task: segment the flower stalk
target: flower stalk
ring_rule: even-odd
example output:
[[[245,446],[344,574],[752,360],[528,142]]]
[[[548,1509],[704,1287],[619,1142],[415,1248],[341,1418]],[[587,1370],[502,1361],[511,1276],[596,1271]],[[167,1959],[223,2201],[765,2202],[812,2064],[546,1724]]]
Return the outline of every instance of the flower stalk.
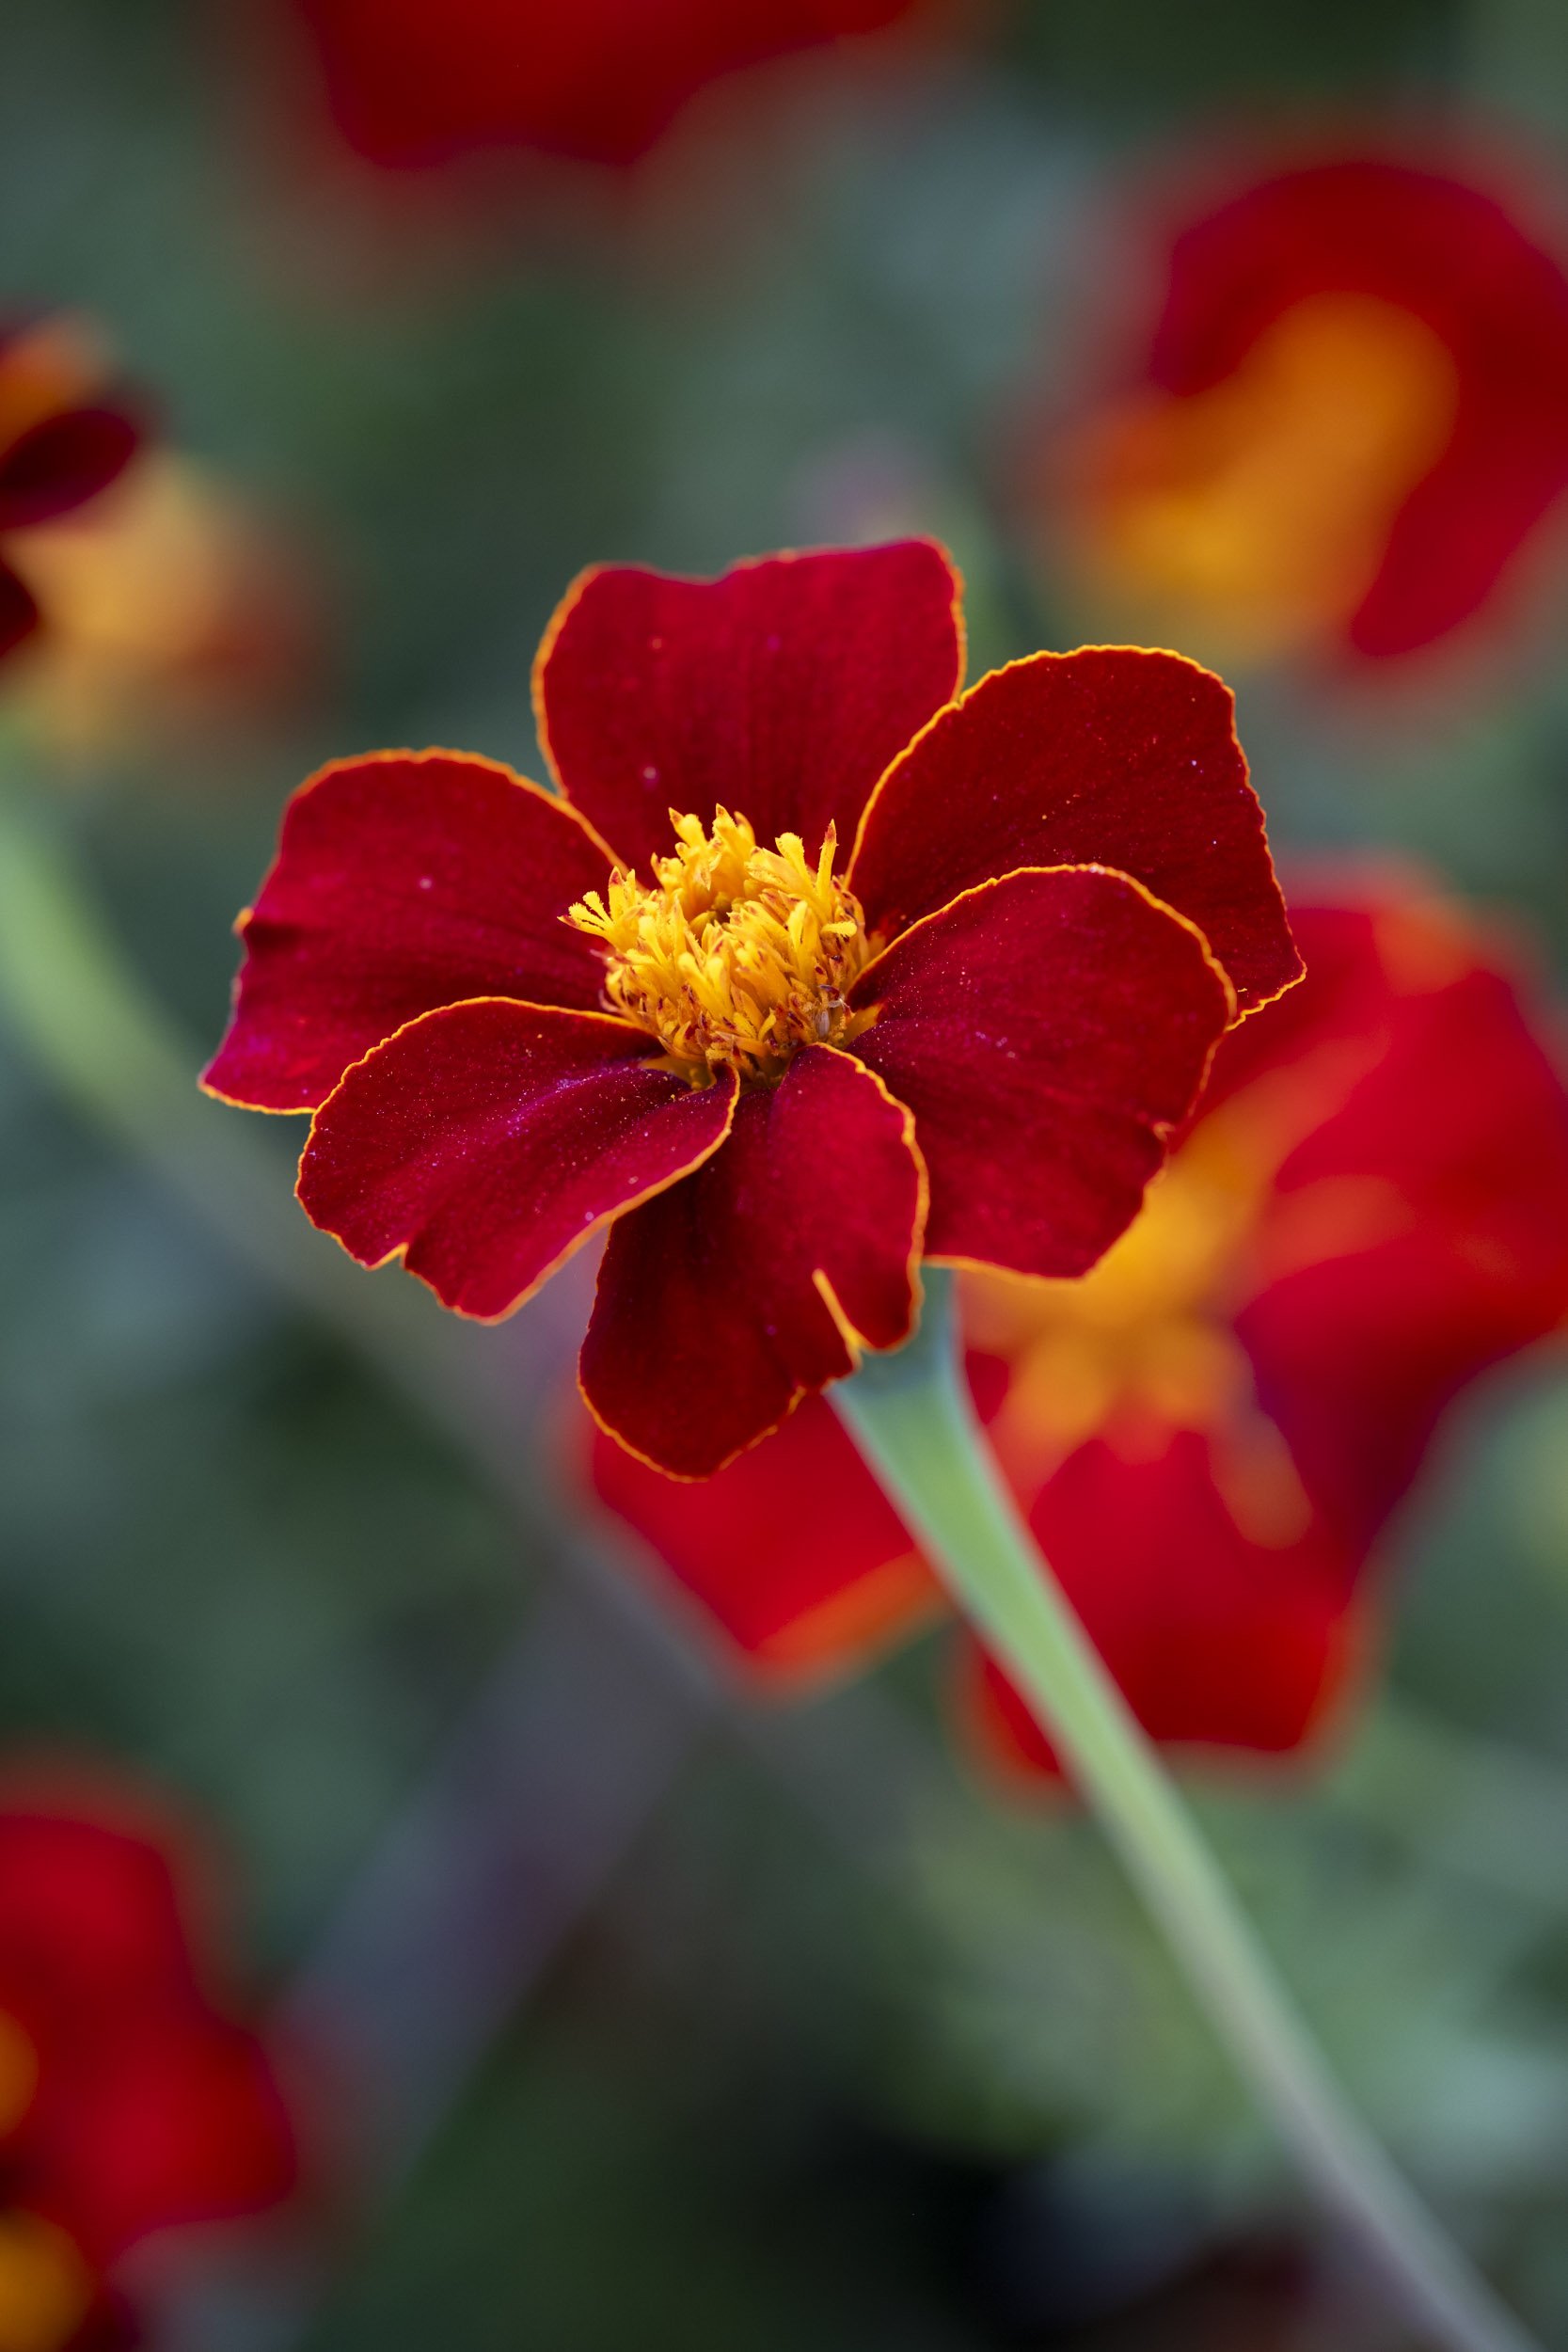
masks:
[[[841,1418],[905,1522],[1031,1703],[1072,1779],[1094,1810],[1215,2030],[1316,2192],[1358,2243],[1412,2320],[1452,2352],[1537,2352],[1531,2340],[1432,2216],[1343,2096],[1182,1801],[1029,1535],[983,1440],[958,1364],[951,1273],[927,1266],[926,1306],[918,1333],[897,1353],[864,1359],[857,1375],[829,1391]]]

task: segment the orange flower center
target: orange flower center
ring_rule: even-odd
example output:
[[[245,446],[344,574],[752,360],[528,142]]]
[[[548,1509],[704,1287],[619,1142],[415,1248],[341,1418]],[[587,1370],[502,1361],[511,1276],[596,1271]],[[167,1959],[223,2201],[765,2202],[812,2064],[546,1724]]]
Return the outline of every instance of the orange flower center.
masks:
[[[670,1062],[695,1085],[706,1085],[721,1069],[735,1068],[744,1084],[774,1083],[802,1044],[838,1042],[854,1031],[846,994],[871,954],[860,903],[833,873],[837,835],[831,825],[815,866],[807,857],[800,835],[784,833],[771,850],[760,848],[749,820],[720,807],[710,832],[696,816],[671,812],[677,845],[673,854],[653,860],[651,884],[617,867],[603,896],[595,891],[570,909],[567,920],[600,942],[606,960],[605,1002],[660,1040]]]
[[[1373,583],[1396,512],[1448,445],[1457,405],[1456,364],[1443,341],[1411,311],[1368,295],[1325,293],[1293,304],[1262,334],[1235,373],[1209,391],[1177,399],[1159,394],[1112,417],[1075,453],[1085,480],[1083,524],[1108,588],[1180,616],[1180,626],[1207,631],[1230,659],[1275,655],[1348,618]]]
[[[0,2010],[0,2138],[15,2130],[31,2106],[38,2081],[39,2068],[37,2054],[31,2040],[13,2018]]]
[[[57,2352],[76,2333],[93,2302],[93,2280],[79,2250],[66,2232],[40,2217],[19,2209],[0,2214],[0,2352]]]

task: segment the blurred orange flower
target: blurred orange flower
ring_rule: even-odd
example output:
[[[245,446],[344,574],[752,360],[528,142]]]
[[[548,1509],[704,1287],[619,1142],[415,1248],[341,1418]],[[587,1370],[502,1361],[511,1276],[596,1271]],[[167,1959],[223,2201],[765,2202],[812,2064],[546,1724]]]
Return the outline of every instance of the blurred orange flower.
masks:
[[[83,510],[12,534],[10,559],[48,621],[6,683],[21,721],[58,759],[72,765],[143,740],[194,736],[289,696],[310,668],[309,626],[312,608],[281,537],[214,470],[167,452],[149,452],[110,489]]]
[[[1372,157],[1323,162],[1263,181],[1180,228],[1170,246],[1160,314],[1125,387],[1052,455],[1050,497],[1063,508],[1077,558],[1115,607],[1171,642],[1196,644],[1229,663],[1318,650],[1381,659],[1409,656],[1442,640],[1495,601],[1568,484],[1568,280],[1561,263],[1492,195],[1440,173]]]
[[[1473,923],[1408,877],[1365,876],[1291,902],[1307,979],[1223,1041],[1202,1106],[1134,1224],[1090,1273],[1072,1282],[972,1274],[963,1293],[971,1382],[1001,1463],[1046,1554],[1148,1731],[1171,1744],[1282,1754],[1301,1746],[1335,1705],[1364,1645],[1363,1570],[1375,1541],[1413,1482],[1452,1398],[1485,1367],[1551,1330],[1568,1311],[1568,1091],[1516,987]],[[848,1667],[933,1614],[941,1593],[828,1406],[808,1398],[778,1435],[700,1487],[666,1481],[578,1418],[580,1474],[753,1668],[784,1678]],[[966,1711],[994,1751],[1034,1768],[1053,1764],[1043,1737],[996,1668],[967,1645],[960,1669]]]
[[[191,1914],[192,1861],[176,1831],[107,1779],[87,1773],[45,1780],[11,1774],[0,1781],[0,2341],[8,2352],[76,2352],[131,2340],[130,2320],[112,2283],[114,2264],[134,2245],[162,2229],[256,2214],[280,2203],[295,2185],[296,2161],[292,2126],[261,2045],[215,1996],[218,1970]]]

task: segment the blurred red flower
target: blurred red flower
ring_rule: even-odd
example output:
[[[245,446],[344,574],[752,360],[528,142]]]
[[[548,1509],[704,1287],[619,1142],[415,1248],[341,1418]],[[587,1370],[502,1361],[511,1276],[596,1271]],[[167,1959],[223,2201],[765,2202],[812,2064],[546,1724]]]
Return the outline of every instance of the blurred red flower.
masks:
[[[252,2215],[279,2203],[295,2185],[295,2152],[290,2122],[260,2043],[215,2001],[214,1960],[189,1914],[193,1866],[175,1831],[108,1783],[86,1776],[45,1780],[8,1775],[0,1784],[0,2342],[19,2352],[57,2352],[118,2338],[110,2273],[126,2249],[161,2229]]]
[[[1082,1273],[1129,1223],[1231,1019],[1291,984],[1299,969],[1223,685],[1176,655],[1101,648],[1019,660],[954,700],[962,655],[957,580],[939,548],[914,541],[872,550],[769,558],[703,583],[618,567],[585,574],[550,625],[536,671],[542,734],[564,800],[489,762],[443,753],[386,755],[328,767],[293,799],[277,861],[243,930],[247,952],[230,1030],[205,1080],[223,1098],[268,1110],[316,1109],[298,1183],[306,1211],[368,1266],[399,1255],[451,1308],[486,1318],[507,1313],[600,1228],[613,1223],[580,1366],[592,1409],[626,1444],[675,1475],[707,1476],[871,1349],[897,1346],[912,1327],[921,1253],[1052,1276]]]
[[[1085,556],[1117,603],[1230,660],[1315,649],[1384,659],[1411,655],[1446,637],[1492,601],[1568,484],[1568,276],[1493,196],[1439,173],[1368,157],[1319,163],[1254,184],[1180,230],[1171,246],[1161,313],[1137,366],[1140,379],[1081,430],[1053,471]]]
[[[1362,1574],[1370,1549],[1416,1476],[1447,1406],[1482,1369],[1550,1331],[1568,1311],[1568,1092],[1514,987],[1472,923],[1407,879],[1380,878],[1291,903],[1307,979],[1224,1041],[1202,1105],[1137,1221],[1092,1272],[1072,1283],[970,1276],[964,1302],[972,1385],[1000,1459],[1042,1548],[1147,1730],[1165,1743],[1279,1753],[1299,1747],[1340,1692],[1360,1648]],[[777,1435],[701,1487],[664,1480],[578,1417],[580,1474],[755,1669],[782,1677],[848,1666],[940,1609],[940,1592],[830,1408],[809,1399]],[[1013,1761],[1049,1765],[1047,1743],[998,1670],[966,1644],[961,1671],[966,1711]]]
[[[879,31],[911,13],[917,0],[294,0],[318,46],[332,112],[348,143],[371,163],[394,167],[430,166],[484,148],[523,147],[618,165],[632,162],[654,143],[693,95],[721,75],[841,38]]]
[[[110,382],[104,354],[88,333],[71,320],[53,318],[0,328],[0,660],[40,626],[39,606],[10,560],[9,534],[68,515],[100,495],[121,473],[139,445],[139,427]]]

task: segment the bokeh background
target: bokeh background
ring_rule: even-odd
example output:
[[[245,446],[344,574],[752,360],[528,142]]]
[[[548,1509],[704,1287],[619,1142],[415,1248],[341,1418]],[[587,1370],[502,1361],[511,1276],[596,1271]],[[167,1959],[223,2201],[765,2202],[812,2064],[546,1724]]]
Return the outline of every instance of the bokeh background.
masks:
[[[768,548],[935,532],[968,576],[972,669],[1102,634],[1107,605],[1053,469],[1159,310],[1162,222],[1302,158],[1368,151],[1467,173],[1568,265],[1568,19],[1544,0],[1001,0],[716,83],[632,167],[504,148],[421,168],[367,162],[331,123],[311,38],[282,0],[7,0],[0,87],[0,274],[10,309],[91,319],[224,555],[223,591],[198,583],[191,659],[160,662],[189,548],[161,540],[118,588],[90,564],[58,591],[78,666],[46,675],[49,627],[0,676],[6,790],[103,926],[40,1011],[13,930],[0,1009],[0,1737],[16,1759],[89,1756],[199,1821],[228,1912],[227,1955],[295,2109],[307,2185],[286,2216],[134,2258],[119,2281],[149,2344],[319,2352],[797,2352],[1397,2344],[1316,2230],[1090,1828],[1061,1799],[1001,1789],[948,1729],[940,1641],[790,1705],[763,1700],[572,1504],[550,1418],[588,1293],[575,1274],[498,1332],[459,1328],[397,1276],[359,1277],[290,1203],[290,1131],[196,1097],[228,1001],[234,912],[255,893],[288,791],[323,759],[381,744],[457,744],[541,773],[528,689],[532,647],[571,576],[607,557],[707,574]],[[1283,1774],[1196,1772],[1194,1801],[1358,2100],[1551,2344],[1568,2331],[1568,1380],[1548,1345],[1469,1389],[1385,1543],[1376,1660],[1335,1737]],[[1237,667],[1241,730],[1282,857],[1365,850],[1421,859],[1551,986],[1568,946],[1568,575],[1549,501],[1489,616],[1402,663],[1298,644]],[[144,1072],[104,1005],[161,1041]]]

